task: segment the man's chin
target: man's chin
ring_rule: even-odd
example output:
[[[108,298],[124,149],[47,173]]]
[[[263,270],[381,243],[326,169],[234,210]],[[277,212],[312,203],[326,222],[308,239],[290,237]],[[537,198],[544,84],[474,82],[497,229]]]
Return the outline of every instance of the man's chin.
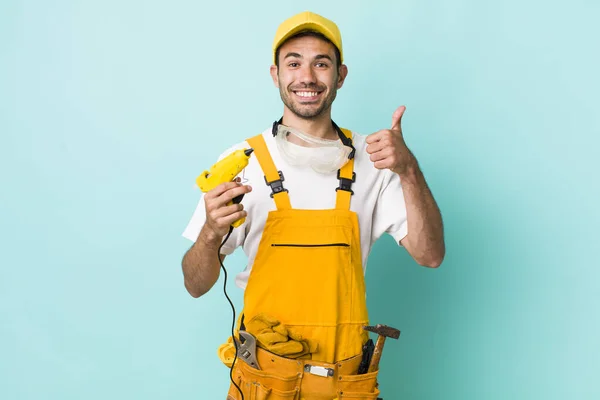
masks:
[[[299,117],[300,117],[304,119],[315,119],[323,114],[323,110],[319,110],[315,112],[309,112],[303,111],[293,110],[291,111]]]
[[[315,104],[297,104],[291,109],[294,113],[304,118],[315,118],[323,113],[324,109],[319,102]]]

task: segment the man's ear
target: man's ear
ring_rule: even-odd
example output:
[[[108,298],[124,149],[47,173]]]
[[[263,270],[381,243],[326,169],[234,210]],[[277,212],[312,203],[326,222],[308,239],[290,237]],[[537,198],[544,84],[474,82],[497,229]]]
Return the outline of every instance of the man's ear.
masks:
[[[340,89],[343,85],[348,73],[348,69],[346,65],[344,64],[343,64],[339,67],[338,72],[338,77],[337,88]]]
[[[278,72],[278,68],[276,65],[272,65],[270,68],[270,73],[273,80],[275,87],[279,88]]]

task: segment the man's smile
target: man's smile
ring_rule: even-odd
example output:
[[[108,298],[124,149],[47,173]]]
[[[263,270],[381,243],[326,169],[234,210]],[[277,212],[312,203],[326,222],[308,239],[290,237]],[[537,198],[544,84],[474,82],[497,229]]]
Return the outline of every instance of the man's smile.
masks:
[[[320,95],[321,93],[322,95],[323,91],[319,91],[299,90],[293,90],[293,93],[298,97],[304,101],[314,101],[318,99]]]

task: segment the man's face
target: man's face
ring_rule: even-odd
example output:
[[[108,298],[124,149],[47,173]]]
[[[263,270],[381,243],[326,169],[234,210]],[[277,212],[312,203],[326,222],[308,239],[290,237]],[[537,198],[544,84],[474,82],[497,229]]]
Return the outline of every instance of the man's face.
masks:
[[[341,88],[347,73],[346,65],[342,65],[338,72],[335,49],[332,44],[316,37],[306,36],[288,40],[279,50],[279,67],[271,66],[271,73],[274,83],[279,89],[281,98],[286,107],[299,117],[306,119],[315,119],[329,110],[337,94],[337,89]]]

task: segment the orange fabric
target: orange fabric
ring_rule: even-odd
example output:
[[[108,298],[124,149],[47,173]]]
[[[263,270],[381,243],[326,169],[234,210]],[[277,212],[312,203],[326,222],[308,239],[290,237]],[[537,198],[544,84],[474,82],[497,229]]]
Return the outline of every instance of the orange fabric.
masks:
[[[306,400],[321,400],[346,399],[365,400],[376,399],[380,393],[377,382],[378,372],[356,375],[361,359],[360,355],[334,364],[307,360],[293,360],[277,356],[258,347],[256,357],[261,370],[257,370],[242,362],[236,362],[233,372],[233,380],[242,390],[245,400],[278,400],[283,399]],[[327,378],[309,373],[304,370],[306,365],[330,368],[334,371],[333,376]],[[235,386],[231,384],[227,399],[242,400],[239,392]]]
[[[250,147],[254,149],[254,153],[265,175],[267,182],[272,182],[280,179],[278,171],[274,164],[271,156],[267,148],[266,144],[262,135],[258,135],[247,140]],[[290,209],[291,207],[290,200],[287,191],[281,192],[273,195],[274,200],[278,209]]]
[[[261,313],[279,321],[298,335],[314,344],[311,348],[313,352],[299,359],[286,359],[261,349],[259,363],[261,370],[254,369],[240,360],[235,363],[234,376],[244,388],[245,399],[267,399],[326,400],[350,398],[357,399],[377,399],[376,373],[356,375],[363,344],[368,340],[368,334],[363,328],[368,322],[364,275],[362,264],[358,215],[350,209],[351,192],[332,188],[331,193],[337,197],[335,209],[308,210],[290,208],[290,197],[293,193],[284,192],[273,195],[278,209],[269,213],[244,294],[244,320],[249,321]],[[278,173],[261,135],[248,140],[268,180],[278,179]],[[302,369],[304,364],[329,365],[336,369],[336,380],[307,373]],[[354,160],[350,160],[340,171],[340,177],[352,179]],[[354,360],[350,371],[337,371],[342,360]],[[229,393],[231,399],[238,399],[239,393],[233,384]],[[351,137],[349,131],[343,130],[346,136]]]
[[[327,362],[335,362],[361,353],[363,344],[369,337],[363,328],[368,322],[358,220],[356,213],[350,211],[350,192],[332,189],[332,194],[337,195],[336,209],[314,210],[302,210],[287,208],[287,203],[282,207],[276,200],[277,210],[269,213],[244,295],[244,313],[247,321],[262,313],[269,315],[318,345],[317,352],[312,354],[312,359]],[[248,140],[269,182],[278,173],[261,135]],[[353,159],[339,171],[347,177],[352,177]],[[283,195],[289,200],[287,191],[273,195],[277,197]]]

